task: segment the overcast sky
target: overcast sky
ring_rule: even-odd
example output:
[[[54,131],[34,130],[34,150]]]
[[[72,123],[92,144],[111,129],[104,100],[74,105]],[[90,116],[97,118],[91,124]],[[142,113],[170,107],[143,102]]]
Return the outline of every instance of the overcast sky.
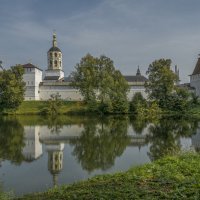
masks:
[[[168,58],[172,59],[173,65],[178,65],[182,82],[189,82],[189,76],[192,72],[200,52],[200,0],[0,0],[0,59],[6,67],[17,64],[23,64],[31,61],[34,64],[45,70],[47,67],[47,60],[46,53],[51,46],[52,34],[55,28],[57,35],[58,45],[63,54],[63,61],[65,76],[69,75],[77,62],[88,53],[96,56],[103,54],[114,60],[115,66],[125,75],[135,74],[138,64],[144,75],[150,63],[156,59],[163,58]]]

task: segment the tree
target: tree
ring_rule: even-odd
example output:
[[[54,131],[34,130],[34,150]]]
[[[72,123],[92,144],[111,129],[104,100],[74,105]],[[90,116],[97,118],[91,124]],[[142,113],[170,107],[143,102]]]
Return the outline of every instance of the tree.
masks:
[[[85,102],[86,102],[91,106],[93,110],[100,110],[104,113],[109,112],[128,112],[128,108],[127,93],[129,88],[128,84],[122,75],[120,71],[116,70],[114,66],[113,61],[109,58],[105,56],[101,56],[97,59],[89,54],[82,58],[80,62],[75,66],[75,70],[72,74],[74,80],[72,84],[74,86],[79,90],[84,98]],[[93,105],[99,105],[98,109]]]
[[[136,92],[133,97],[130,103],[130,111],[136,113],[138,113],[138,108],[142,106],[144,108],[148,107],[147,106],[147,103],[145,98],[144,98],[140,92]]]
[[[22,66],[20,65],[16,65],[7,70],[4,70],[0,72],[0,110],[1,112],[5,110],[6,109],[17,109],[24,99],[25,85],[24,81],[23,83],[23,78],[24,70]]]
[[[189,96],[187,91],[183,89],[178,88],[175,84],[175,83],[178,79],[177,75],[170,69],[171,61],[170,59],[159,59],[161,60],[156,60],[151,64],[149,66],[147,73],[149,76],[149,81],[145,84],[146,90],[149,95],[149,99],[156,102],[161,109],[167,110],[171,110],[182,111],[187,108],[184,106],[187,105]]]
[[[47,105],[42,111],[41,113],[44,114],[49,114],[53,116],[57,115],[59,112],[60,107],[62,106],[63,102],[61,99],[61,94],[60,96],[57,92],[56,94],[53,94],[51,95],[49,100],[48,100],[46,105]]]
[[[199,99],[198,95],[195,94],[197,93],[192,92],[191,95],[191,102],[190,102],[192,106],[198,105],[199,103]]]

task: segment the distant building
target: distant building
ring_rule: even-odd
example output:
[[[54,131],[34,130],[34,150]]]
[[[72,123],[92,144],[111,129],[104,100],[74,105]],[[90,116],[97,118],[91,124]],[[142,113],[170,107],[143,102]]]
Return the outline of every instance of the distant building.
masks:
[[[196,95],[200,96],[200,56],[198,59],[195,67],[192,74],[190,76],[190,85],[191,87],[195,88]]]
[[[25,100],[46,100],[50,99],[52,94],[59,94],[63,100],[74,101],[79,101],[83,100],[83,98],[79,91],[70,85],[73,79],[70,76],[66,77],[64,75],[62,59],[62,51],[58,48],[57,43],[56,34],[53,34],[52,46],[47,53],[47,57],[48,67],[44,74],[44,79],[43,76],[43,71],[38,67],[30,63],[23,65],[25,72],[23,77],[25,84],[26,82]],[[147,78],[141,75],[139,67],[138,68],[136,75],[124,76],[128,83],[130,87],[130,91],[128,94],[128,99],[131,100],[133,96],[136,92],[141,92],[144,97],[146,98],[145,88],[144,85],[147,80]]]

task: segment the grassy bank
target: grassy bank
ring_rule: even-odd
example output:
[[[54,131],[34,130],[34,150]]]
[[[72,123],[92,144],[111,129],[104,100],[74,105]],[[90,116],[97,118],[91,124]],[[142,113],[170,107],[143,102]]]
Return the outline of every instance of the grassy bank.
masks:
[[[48,106],[47,101],[24,101],[19,107],[16,111],[4,111],[3,115],[4,114],[9,115],[39,115],[44,114],[43,111]],[[142,118],[152,119],[157,118],[155,119],[162,117],[162,116],[166,117],[170,117],[177,116],[188,118],[193,118],[200,119],[200,105],[196,105],[195,107],[189,109],[184,112],[170,111],[163,111],[159,113],[153,112],[153,110],[146,113],[143,113]],[[87,105],[83,102],[76,102],[64,101],[60,107],[59,105],[58,114],[62,115],[65,114],[92,114],[91,110],[90,112]],[[133,113],[129,113],[129,114],[134,115]],[[96,113],[94,112],[93,112],[94,115]],[[140,113],[139,117],[142,114]]]
[[[20,198],[22,200],[50,200],[48,199],[57,200],[70,200],[77,199],[81,200],[85,199],[89,200],[102,199],[100,200],[123,199],[147,199],[151,200],[156,199],[200,199],[200,155],[193,153],[182,154],[182,155],[164,158],[153,163],[147,164],[143,166],[131,169],[124,173],[119,173],[112,175],[108,175],[98,176],[87,181],[80,182],[73,185],[58,187],[51,189],[46,192],[27,196]]]
[[[47,106],[47,102],[45,101],[24,101],[19,107],[16,111],[7,111],[3,114],[10,114],[27,115],[36,115],[41,114],[42,110]],[[78,113],[85,112],[86,108],[86,107],[83,102],[63,102],[62,106],[59,109],[58,113],[61,114],[74,113]]]

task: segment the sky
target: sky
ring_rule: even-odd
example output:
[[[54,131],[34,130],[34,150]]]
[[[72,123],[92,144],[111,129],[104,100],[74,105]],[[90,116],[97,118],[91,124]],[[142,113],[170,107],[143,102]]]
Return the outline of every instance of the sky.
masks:
[[[200,0],[13,0],[0,0],[0,60],[2,60],[5,68],[17,64],[24,64],[30,62],[44,70],[47,69],[47,52],[52,45],[52,36],[54,29],[57,35],[58,45],[63,54],[63,66],[66,77],[74,70],[74,66],[78,63],[82,57],[89,53],[95,56],[105,55],[113,60],[116,68],[120,70],[124,75],[135,75],[138,65],[140,66],[141,71],[144,76],[149,66],[155,59],[166,58],[172,59],[172,66],[177,65],[180,71],[180,78],[182,83],[189,82],[189,76],[192,72],[197,61],[200,50]]]

